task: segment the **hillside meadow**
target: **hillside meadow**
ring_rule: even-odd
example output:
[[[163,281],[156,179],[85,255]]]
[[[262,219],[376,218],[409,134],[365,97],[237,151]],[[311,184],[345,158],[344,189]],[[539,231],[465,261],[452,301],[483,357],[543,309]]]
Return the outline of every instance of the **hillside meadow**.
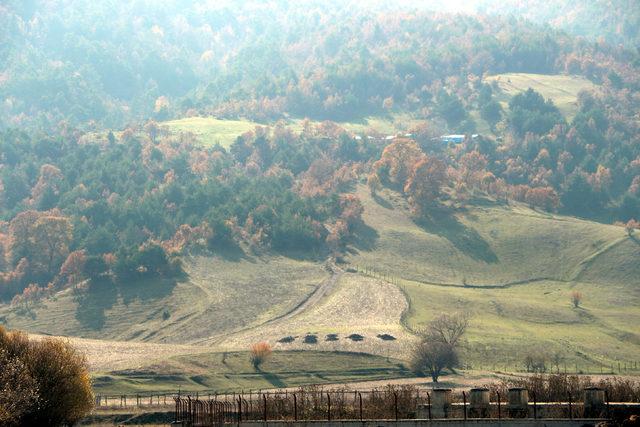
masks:
[[[573,119],[578,110],[577,98],[580,91],[593,91],[598,87],[591,81],[582,76],[570,75],[554,75],[523,73],[505,73],[487,77],[487,82],[497,84],[500,90],[498,94],[497,99],[506,110],[510,98],[531,88],[543,95],[545,99],[551,99],[565,117],[569,121]]]
[[[78,335],[118,341],[110,360],[102,350],[88,351],[93,367],[97,390],[133,392],[177,388],[196,390],[257,388],[405,377],[414,332],[441,313],[468,311],[472,318],[463,349],[463,375],[475,375],[480,371],[523,371],[526,356],[539,354],[543,347],[553,368],[598,373],[617,369],[617,362],[633,362],[640,348],[640,338],[634,325],[640,322],[639,245],[636,235],[628,236],[622,228],[537,211],[520,204],[507,205],[481,198],[471,207],[457,210],[431,224],[417,225],[411,218],[404,202],[395,192],[384,190],[373,198],[365,186],[354,188],[364,205],[363,222],[342,264],[330,268],[323,262],[251,255],[228,258],[191,257],[185,260],[187,278],[175,284],[137,283],[113,295],[94,294],[94,306],[78,306],[71,290],[45,301],[26,316],[6,307],[1,311],[5,322],[14,327],[53,334]],[[261,372],[251,371],[247,349],[252,343],[267,340],[277,350]],[[570,293],[576,290],[585,295],[579,308],[572,307]],[[101,349],[100,340],[84,347]]]

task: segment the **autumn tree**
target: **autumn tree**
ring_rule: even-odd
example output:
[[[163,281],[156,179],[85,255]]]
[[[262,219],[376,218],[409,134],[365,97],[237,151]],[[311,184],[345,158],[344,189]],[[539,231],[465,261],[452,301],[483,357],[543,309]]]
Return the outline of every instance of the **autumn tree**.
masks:
[[[471,189],[477,186],[480,186],[485,173],[488,162],[487,157],[482,154],[479,151],[476,150],[465,153],[459,160],[459,179],[467,188]]]
[[[557,209],[559,202],[559,198],[557,194],[553,188],[549,187],[537,187],[535,188],[531,188],[527,190],[524,199],[531,207],[539,207],[549,211]]]
[[[340,210],[341,208],[340,218],[345,221],[349,228],[350,228],[359,223],[362,222],[362,216],[364,209],[360,200],[356,195],[352,194],[346,194],[340,196]]]
[[[30,258],[35,251],[35,245],[33,237],[33,226],[41,214],[33,210],[29,210],[18,213],[10,222],[8,235],[9,245],[9,256],[12,264],[16,265],[18,261],[24,258]]]
[[[404,191],[408,198],[414,212],[419,215],[423,214],[442,194],[442,190],[447,178],[447,171],[446,164],[442,161],[434,157],[428,156],[421,156],[419,160],[413,165],[410,175],[404,187]]]
[[[70,252],[66,259],[60,268],[59,277],[65,280],[65,285],[74,285],[81,281],[83,272],[84,270],[87,256],[85,250],[80,250],[71,252]]]
[[[640,222],[639,222],[634,219],[630,219],[624,226],[626,232],[628,236],[632,236],[632,235],[636,229],[640,229]]]
[[[574,308],[578,308],[582,302],[583,298],[583,294],[580,292],[575,290],[571,292],[571,301],[574,307]]]
[[[2,368],[0,372],[0,425],[46,425],[51,426],[72,425],[87,415],[93,407],[93,397],[87,359],[69,343],[58,339],[47,338],[40,340],[30,340],[25,334],[18,332],[7,332],[0,326],[0,361]]]
[[[373,172],[367,176],[367,185],[369,188],[371,195],[375,196],[380,189],[381,188],[381,184],[380,179],[377,173]]]
[[[38,218],[33,227],[33,243],[36,250],[36,258],[44,268],[49,275],[53,275],[55,266],[60,265],[66,258],[69,252],[69,248],[72,238],[72,227],[70,222],[67,218],[60,216],[47,215]]]
[[[260,342],[252,345],[250,353],[250,360],[253,366],[258,371],[260,367],[272,353],[272,348],[270,344],[266,342]]]
[[[380,182],[398,190],[403,189],[415,163],[424,155],[415,141],[403,138],[398,138],[384,149],[380,159],[373,164],[373,171],[378,177]]]

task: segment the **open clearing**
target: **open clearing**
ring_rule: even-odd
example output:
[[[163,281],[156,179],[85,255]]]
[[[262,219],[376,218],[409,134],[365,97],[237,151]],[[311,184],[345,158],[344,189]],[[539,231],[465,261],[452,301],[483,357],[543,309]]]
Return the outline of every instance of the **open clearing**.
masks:
[[[252,131],[258,126],[269,126],[273,127],[276,123],[262,124],[246,120],[233,120],[219,119],[212,117],[190,117],[160,123],[160,126],[166,127],[170,133],[175,134],[188,133],[193,134],[198,142],[211,147],[217,143],[227,149],[238,137],[247,132]],[[385,117],[370,117],[358,122],[338,122],[337,124],[352,134],[366,135],[374,134],[383,135],[393,135],[406,132],[421,121],[406,114],[395,114]],[[303,126],[303,119],[293,119],[288,121],[280,121],[286,126],[296,133],[302,132]],[[310,121],[315,125],[320,125],[319,121]]]
[[[597,87],[590,81],[583,77],[570,75],[550,75],[519,73],[508,73],[488,77],[486,81],[491,82],[496,81],[502,92],[498,97],[504,109],[508,107],[509,99],[513,96],[530,88],[535,90],[543,95],[545,99],[551,99],[567,119],[570,120],[574,117],[577,111],[577,95],[582,90],[592,91]]]
[[[260,126],[260,124],[254,122],[242,120],[223,120],[210,117],[192,117],[175,120],[160,123],[161,126],[166,126],[171,133],[179,134],[182,133],[190,133],[194,135],[200,143],[207,145],[214,145],[218,143],[224,147],[227,148],[234,142],[236,138],[246,132],[254,130],[256,126]]]

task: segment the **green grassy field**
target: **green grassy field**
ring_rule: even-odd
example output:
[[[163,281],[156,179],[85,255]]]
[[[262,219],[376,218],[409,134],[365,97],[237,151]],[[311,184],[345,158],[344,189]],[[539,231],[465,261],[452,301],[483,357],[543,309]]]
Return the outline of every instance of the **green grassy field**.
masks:
[[[260,126],[260,124],[254,122],[243,120],[222,120],[211,117],[189,117],[160,123],[161,126],[166,126],[171,133],[193,133],[200,143],[207,145],[213,145],[218,143],[227,149],[235,140],[239,136],[246,132],[254,130],[256,126]]]
[[[509,207],[490,203],[435,219],[421,228],[408,217],[406,207],[397,194],[385,192],[375,201],[362,186],[358,193],[365,207],[364,218],[370,241],[353,247],[348,261],[363,269],[379,274],[400,285],[408,297],[410,309],[403,318],[407,328],[417,329],[439,314],[454,311],[467,311],[473,316],[464,358],[468,364],[478,367],[521,367],[526,354],[543,350],[550,356],[556,353],[574,370],[576,364],[594,372],[603,364],[608,367],[620,360],[632,361],[640,351],[640,336],[636,326],[640,321],[640,263],[640,246],[636,240],[627,236],[623,228],[538,212],[519,205]],[[582,292],[585,299],[578,310],[571,305],[570,294],[574,290]]]
[[[149,366],[140,370],[128,370],[94,374],[94,389],[97,394],[175,391],[179,389],[192,392],[205,390],[232,391],[294,387],[310,384],[321,384],[409,377],[410,373],[401,361],[363,354],[349,353],[333,353],[313,351],[278,351],[273,353],[257,371],[250,363],[248,352],[237,352],[211,353],[173,357],[161,363]]]
[[[461,361],[475,370],[463,375],[494,370],[522,370],[525,356],[543,351],[550,359],[557,355],[563,368],[594,373],[607,372],[613,364],[635,361],[640,353],[640,335],[636,325],[640,324],[640,244],[637,236],[628,237],[623,228],[536,211],[519,204],[506,205],[485,199],[475,200],[468,208],[433,214],[427,222],[415,224],[401,195],[384,190],[374,199],[363,184],[355,189],[364,206],[363,222],[349,246],[341,270],[329,272],[324,262],[297,260],[280,256],[252,256],[241,252],[214,257],[193,257],[185,260],[187,278],[179,283],[159,282],[135,283],[83,293],[67,290],[23,315],[7,305],[0,308],[0,320],[9,327],[50,334],[90,337],[77,345],[88,354],[99,390],[110,393],[176,389],[239,389],[403,377],[408,374],[396,365],[398,360],[408,360],[415,337],[411,333],[439,314],[464,310],[473,315]],[[250,368],[246,352],[251,344],[266,339],[278,351],[260,374]],[[571,306],[570,292],[580,290],[585,297],[579,309]],[[302,340],[308,334],[318,335],[318,343],[311,345]],[[291,343],[277,342],[288,335],[296,339]],[[383,341],[380,334],[391,334],[395,340]],[[362,340],[349,339],[350,334],[361,334]],[[335,342],[324,338],[329,334],[337,334]]]
[[[236,138],[246,132],[254,130],[256,126],[274,126],[274,122],[267,125],[244,120],[223,120],[210,117],[191,117],[159,123],[166,128],[173,134],[190,133],[194,135],[201,144],[212,145],[218,143],[227,149],[234,142]],[[408,131],[421,121],[404,113],[380,117],[370,117],[358,122],[342,122],[336,123],[352,134],[366,134],[375,133],[385,135],[393,135]],[[294,119],[283,123],[297,134],[302,131],[303,119]],[[312,121],[316,126],[321,123]]]
[[[582,90],[592,90],[596,87],[592,82],[583,77],[566,75],[551,75],[516,73],[507,73],[488,77],[486,81],[491,82],[496,81],[502,92],[498,97],[499,102],[503,105],[503,108],[507,108],[509,99],[513,96],[530,88],[531,88],[542,94],[547,99],[551,99],[569,121],[574,117],[577,111],[577,95]]]

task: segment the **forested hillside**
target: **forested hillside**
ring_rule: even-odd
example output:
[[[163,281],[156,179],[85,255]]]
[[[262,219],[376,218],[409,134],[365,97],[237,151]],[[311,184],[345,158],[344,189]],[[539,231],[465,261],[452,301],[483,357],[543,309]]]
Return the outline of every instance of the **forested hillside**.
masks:
[[[211,113],[226,117],[246,117],[266,121],[289,115],[344,121],[400,109],[426,116],[444,112],[453,131],[470,130],[474,127],[457,104],[445,97],[441,90],[453,91],[467,109],[474,100],[468,93],[469,78],[505,72],[565,73],[582,74],[597,82],[609,82],[617,90],[637,90],[638,52],[602,42],[595,43],[573,39],[561,32],[512,17],[433,14],[429,11],[387,10],[383,5],[367,8],[332,1],[330,8],[318,1],[295,2],[185,2],[177,0],[153,4],[140,0],[118,5],[118,14],[113,15],[114,2],[60,1],[33,1],[9,1],[0,6],[1,32],[0,69],[1,126],[43,126],[48,129],[65,124],[86,129],[97,125],[118,126],[152,116],[157,119],[199,113]]]
[[[490,15],[435,14],[424,10],[365,8],[315,2],[165,2],[152,4],[142,0],[126,3],[100,2],[55,0],[5,3],[1,5],[0,88],[0,209],[0,297],[23,305],[32,298],[80,283],[89,286],[181,276],[180,254],[201,253],[228,256],[247,253],[274,253],[321,260],[330,255],[340,259],[361,224],[362,205],[353,192],[356,184],[367,182],[372,195],[386,187],[405,198],[418,225],[488,200],[499,203],[522,202],[536,208],[611,223],[620,221],[633,230],[640,215],[640,80],[638,52],[628,47],[584,40],[519,18]],[[513,75],[504,73],[581,76],[587,89],[564,98],[562,110],[534,89],[505,93],[499,79]],[[172,132],[165,120],[212,116],[246,129],[246,118],[265,125],[241,134],[226,146],[199,144],[192,133]],[[358,132],[344,130],[369,118],[408,118],[401,135],[384,135],[362,126]],[[448,133],[464,135],[455,139],[441,138]]]

